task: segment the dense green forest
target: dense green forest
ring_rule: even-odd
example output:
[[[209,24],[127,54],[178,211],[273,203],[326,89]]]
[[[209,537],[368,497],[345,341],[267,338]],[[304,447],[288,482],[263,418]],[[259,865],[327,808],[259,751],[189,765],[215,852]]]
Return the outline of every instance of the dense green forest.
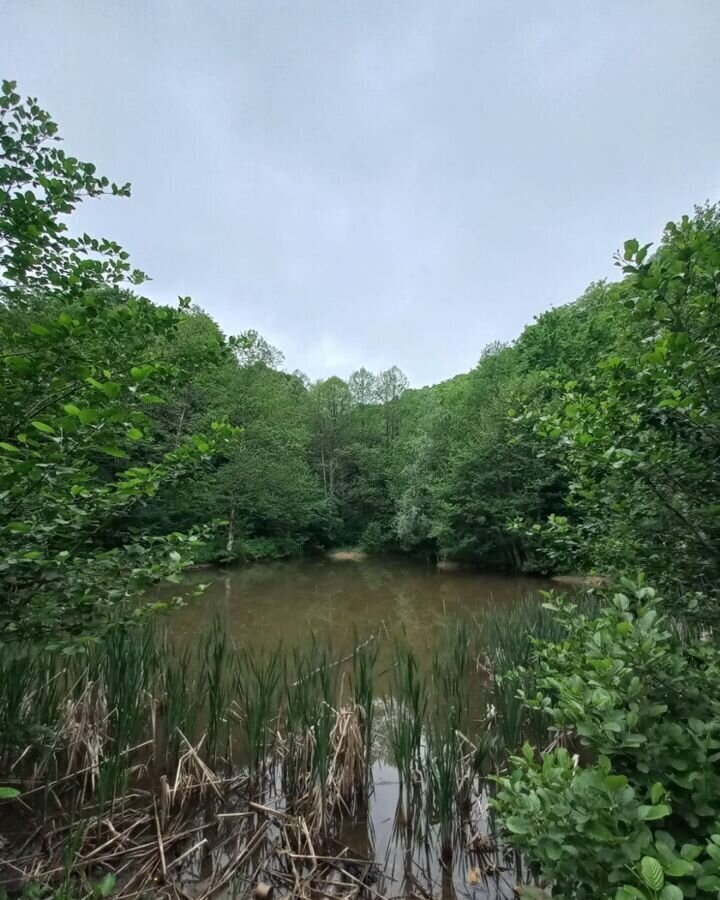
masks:
[[[2,240],[0,244],[2,371],[0,486],[3,492],[3,570],[11,628],[18,612],[51,623],[48,608],[59,584],[77,583],[78,566],[93,593],[110,572],[129,567],[141,582],[192,561],[260,559],[348,546],[525,572],[614,573],[641,570],[674,596],[701,589],[712,595],[718,580],[718,442],[720,419],[718,266],[720,257],[720,209],[707,205],[667,227],[657,248],[629,239],[618,257],[622,281],[592,284],[578,301],[544,313],[511,344],[481,347],[476,368],[431,388],[412,389],[398,368],[315,381],[283,368],[283,355],[253,330],[227,337],[203,310],[182,297],[178,309],[155,305],[143,295],[143,274],[130,269],[127,255],[116,243],[67,231],[66,216],[85,197],[130,192],[59,149],[54,122],[33,101],[25,104],[7,82],[3,100]]]
[[[453,854],[453,823],[490,791],[505,835],[540,880],[525,896],[619,899],[717,897],[720,886],[720,659],[716,638],[720,521],[720,206],[708,204],[666,227],[657,246],[627,239],[618,254],[619,281],[594,283],[576,302],[543,313],[510,345],[479,346],[476,368],[441,384],[414,390],[398,367],[317,381],[285,369],[282,353],[251,329],[230,337],[189,297],[172,307],[152,303],[152,286],[116,242],[74,233],[67,217],[85,199],[130,193],[63,149],[51,116],[7,80],[0,95],[0,640],[0,800],[40,819],[19,843],[16,871],[64,880],[56,898],[105,896],[115,888],[111,869],[99,885],[86,881],[105,849],[136,829],[159,856],[145,874],[169,884],[165,853],[190,824],[191,799],[174,806],[181,769],[184,788],[225,800],[240,783],[247,794],[236,859],[270,828],[259,817],[267,778],[308,817],[290,842],[294,816],[276,810],[293,860],[305,839],[319,848],[329,847],[332,817],[367,798],[372,771],[375,649],[366,640],[352,654],[351,702],[336,709],[335,663],[319,644],[290,657],[234,649],[220,626],[198,641],[198,659],[157,640],[150,618],[166,604],[147,601],[149,584],[178,580],[192,563],[261,560],[348,547],[525,573],[600,573],[610,581],[607,593],[528,606],[447,632],[425,675],[415,655],[398,642],[384,714],[408,824],[422,805],[446,865]],[[217,778],[207,766],[230,768],[231,723],[239,724],[249,762],[238,778]],[[209,896],[234,876],[232,867],[202,895]],[[22,855],[38,833],[44,836],[35,857]],[[147,790],[150,771],[160,777],[160,794]],[[208,715],[204,734],[197,733],[199,708]]]

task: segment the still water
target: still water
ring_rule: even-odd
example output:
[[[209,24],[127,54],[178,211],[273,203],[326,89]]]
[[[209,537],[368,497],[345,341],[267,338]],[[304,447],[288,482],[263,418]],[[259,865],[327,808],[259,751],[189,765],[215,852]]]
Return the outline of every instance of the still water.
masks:
[[[489,609],[511,609],[515,603],[539,597],[540,591],[552,587],[550,581],[473,572],[440,572],[432,565],[405,559],[336,560],[320,558],[190,572],[182,584],[160,589],[157,599],[191,595],[198,585],[206,585],[203,594],[166,618],[168,630],[179,644],[193,644],[219,617],[226,625],[237,646],[257,649],[303,645],[313,636],[330,645],[338,662],[370,634],[384,638],[403,635],[417,655],[422,668],[429,666],[431,651],[448,620],[462,618],[471,621]],[[372,767],[374,786],[366,813],[344,819],[340,837],[352,858],[373,859],[384,874],[387,896],[404,895],[452,900],[461,896],[474,900],[507,900],[515,895],[516,871],[498,849],[493,869],[479,877],[481,857],[469,847],[455,854],[451,867],[440,866],[436,852],[431,853],[409,837],[399,796],[398,773],[382,749],[383,707],[378,700],[377,756]],[[378,672],[386,677],[392,665],[392,640],[381,640]],[[476,816],[477,828],[487,826],[487,812],[479,809]],[[487,802],[484,796],[476,800],[481,807]]]
[[[538,596],[540,591],[551,586],[550,582],[539,579],[472,572],[439,572],[433,565],[406,559],[367,559],[360,561],[337,561],[327,558],[256,564],[224,569],[210,569],[189,573],[182,585],[162,588],[160,598],[189,594],[192,587],[207,584],[202,597],[191,601],[167,619],[171,632],[182,642],[191,642],[219,616],[227,621],[231,635],[239,646],[274,647],[280,641],[288,647],[303,643],[313,634],[341,650],[353,646],[357,634],[363,636],[382,630],[402,634],[418,653],[431,646],[444,620],[460,617],[470,620],[487,608],[509,608],[518,601]]]

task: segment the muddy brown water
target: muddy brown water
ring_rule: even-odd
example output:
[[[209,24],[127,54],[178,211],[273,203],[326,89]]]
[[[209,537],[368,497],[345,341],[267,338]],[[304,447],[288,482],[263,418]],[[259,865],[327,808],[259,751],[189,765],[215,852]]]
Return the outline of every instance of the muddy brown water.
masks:
[[[548,580],[463,571],[439,572],[434,565],[405,559],[336,560],[321,558],[201,570],[189,573],[182,584],[159,590],[157,599],[188,595],[200,584],[207,585],[202,595],[167,617],[170,634],[180,643],[193,643],[219,617],[226,622],[236,645],[259,648],[290,647],[306,643],[312,636],[331,643],[337,659],[368,634],[403,635],[421,658],[427,660],[445,621],[455,618],[471,620],[489,609],[511,609],[515,603],[540,597],[540,592],[553,586]],[[406,876],[408,868],[427,875],[423,890],[429,895],[448,897],[460,894],[476,898],[514,897],[515,871],[501,866],[491,879],[477,879],[474,859],[465,853],[458,855],[450,872],[437,864],[437,856],[428,864],[421,846],[409,849],[398,826],[398,773],[381,753],[373,766],[374,790],[366,817],[344,822],[343,839],[355,856],[374,859],[398,890],[407,890]]]
[[[554,586],[548,580],[471,572],[439,572],[434,565],[405,559],[366,559],[358,561],[340,561],[324,558],[266,563],[223,569],[206,569],[188,573],[182,585],[163,588],[158,597],[165,599],[174,595],[187,595],[194,586],[208,584],[201,598],[174,612],[167,620],[171,634],[182,642],[195,640],[219,616],[226,621],[233,639],[239,646],[276,647],[279,641],[290,647],[306,642],[313,634],[341,650],[353,646],[354,636],[375,633],[380,629],[399,634],[404,632],[410,645],[419,653],[431,646],[444,620],[460,617],[470,620],[486,609],[511,608],[516,602],[539,596],[540,591]]]

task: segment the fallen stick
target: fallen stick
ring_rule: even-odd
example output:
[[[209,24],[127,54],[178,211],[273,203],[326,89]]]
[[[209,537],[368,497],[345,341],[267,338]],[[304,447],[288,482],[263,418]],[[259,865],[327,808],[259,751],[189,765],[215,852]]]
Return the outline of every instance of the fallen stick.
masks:
[[[169,864],[167,868],[169,869],[175,866],[180,864],[185,858],[204,845],[208,844],[208,838],[203,838],[192,847],[187,850]]]
[[[159,819],[157,808],[157,804],[155,800],[153,800],[154,814],[156,829],[157,841],[160,855],[161,867],[164,880],[167,875],[167,868],[166,864],[163,839]]]
[[[257,803],[249,800],[248,805],[257,811],[276,816],[283,819],[292,821],[296,818],[288,814],[283,811]]]
[[[326,666],[321,665],[291,684],[291,688],[297,686],[309,678],[325,669],[334,668],[351,659],[363,648],[376,639],[377,635],[373,633],[369,638],[356,647],[350,654]]]

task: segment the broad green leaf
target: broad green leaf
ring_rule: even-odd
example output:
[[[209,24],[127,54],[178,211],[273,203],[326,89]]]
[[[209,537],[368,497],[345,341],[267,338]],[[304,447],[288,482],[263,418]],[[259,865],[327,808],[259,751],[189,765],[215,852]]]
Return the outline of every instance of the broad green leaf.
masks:
[[[639,246],[639,242],[635,239],[631,239],[624,242],[624,259],[629,260],[638,252]]]
[[[664,874],[662,866],[658,860],[653,857],[647,856],[642,858],[640,865],[641,876],[646,885],[652,890],[658,892],[663,888],[664,882]]]
[[[86,408],[84,409],[80,409],[78,413],[78,420],[84,425],[95,423],[100,417],[99,411],[92,408]]]
[[[110,456],[118,458],[127,458],[128,456],[127,452],[122,449],[115,446],[102,446],[100,449],[102,452]]]
[[[525,834],[529,833],[531,827],[529,821],[519,816],[510,816],[504,823],[507,829],[513,833],[518,834]]]
[[[664,818],[670,814],[670,808],[665,804],[650,805],[643,805],[638,808],[638,817],[645,821],[652,821]]]

